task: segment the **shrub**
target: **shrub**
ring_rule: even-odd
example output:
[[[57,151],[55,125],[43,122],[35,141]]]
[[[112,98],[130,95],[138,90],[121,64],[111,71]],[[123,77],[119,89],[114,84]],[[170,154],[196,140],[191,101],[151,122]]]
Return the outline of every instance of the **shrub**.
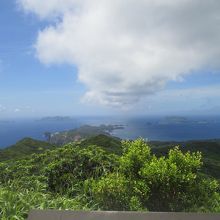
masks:
[[[62,193],[70,192],[72,195],[78,193],[82,190],[83,182],[87,179],[92,178],[96,179],[107,173],[112,171],[116,165],[117,161],[117,156],[115,155],[109,154],[100,148],[95,146],[91,146],[85,149],[76,149],[74,153],[71,158],[62,160],[58,162],[55,161],[47,170],[48,182],[48,188],[51,192]]]
[[[116,176],[112,174],[99,180],[93,188],[94,198],[104,210],[132,210],[131,201],[136,202],[138,209],[148,209],[151,211],[195,211],[201,208],[209,210],[213,210],[213,207],[209,206],[211,201],[215,203],[218,193],[217,193],[219,186],[217,181],[206,178],[199,172],[202,165],[201,158],[201,153],[182,153],[177,147],[169,151],[168,157],[160,157],[158,158],[150,153],[150,149],[142,139],[131,142],[123,142],[123,146],[124,152],[122,156],[119,160],[119,172]]]

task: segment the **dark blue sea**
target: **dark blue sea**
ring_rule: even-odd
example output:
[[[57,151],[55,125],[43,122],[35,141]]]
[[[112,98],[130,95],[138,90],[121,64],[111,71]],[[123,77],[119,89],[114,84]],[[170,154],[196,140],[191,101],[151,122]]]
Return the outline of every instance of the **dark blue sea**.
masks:
[[[5,120],[0,121],[0,148],[4,148],[13,144],[25,137],[30,137],[41,140],[45,140],[44,133],[47,132],[54,132],[68,130],[76,128],[86,124],[91,125],[112,124],[123,125],[125,129],[119,129],[112,132],[113,135],[124,139],[134,139],[140,137],[150,140],[171,140],[175,141],[190,140],[215,139],[220,139],[220,116],[179,117],[158,117],[129,117],[125,118],[112,116],[110,117],[76,117],[66,120],[45,120],[33,119]]]

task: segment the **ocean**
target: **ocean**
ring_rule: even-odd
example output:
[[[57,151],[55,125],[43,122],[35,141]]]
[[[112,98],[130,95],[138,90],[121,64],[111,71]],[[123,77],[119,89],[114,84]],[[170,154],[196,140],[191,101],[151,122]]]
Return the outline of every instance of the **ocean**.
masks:
[[[220,116],[181,117],[171,116],[173,117],[131,117],[123,118],[110,116],[112,117],[77,117],[69,119],[59,120],[42,120],[36,119],[4,121],[0,121],[0,149],[9,146],[26,137],[30,137],[41,140],[45,140],[44,133],[47,132],[57,132],[77,128],[86,124],[91,125],[112,124],[123,125],[125,129],[120,129],[112,131],[112,135],[125,139],[134,139],[140,137],[150,140],[170,141],[168,140],[176,141],[193,140],[216,139],[220,139]]]

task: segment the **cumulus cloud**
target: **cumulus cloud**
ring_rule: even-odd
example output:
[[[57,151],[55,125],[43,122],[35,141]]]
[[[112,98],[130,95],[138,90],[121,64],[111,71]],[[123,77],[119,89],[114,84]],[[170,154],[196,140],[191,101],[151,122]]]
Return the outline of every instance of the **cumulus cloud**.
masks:
[[[187,74],[204,69],[219,70],[220,48],[220,0],[137,0],[68,0],[64,1],[60,0],[18,0],[25,11],[35,13],[42,19],[47,19],[52,23],[39,32],[36,44],[37,57],[45,64],[58,63],[69,63],[78,66],[78,78],[88,89],[83,100],[97,102],[102,104],[119,106],[136,102],[142,97],[163,89],[167,82],[181,79]]]

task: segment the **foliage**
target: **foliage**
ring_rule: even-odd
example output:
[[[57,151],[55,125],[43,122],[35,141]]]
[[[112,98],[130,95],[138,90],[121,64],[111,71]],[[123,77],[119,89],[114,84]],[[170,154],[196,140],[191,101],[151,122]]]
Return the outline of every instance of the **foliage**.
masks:
[[[107,135],[102,134],[88,138],[84,140],[80,143],[80,146],[85,147],[92,146],[90,145],[95,145],[100,147],[108,152],[113,153],[120,155],[122,152],[121,144],[121,140],[118,138]]]
[[[77,200],[71,199],[64,197],[56,196],[36,191],[22,190],[18,191],[16,190],[12,190],[10,185],[10,187],[4,188],[0,188],[0,216],[2,220],[14,220],[18,219],[19,220],[26,219],[27,217],[27,213],[32,209],[49,209],[68,210],[73,209],[78,210],[83,208]]]
[[[25,138],[15,144],[4,149],[0,150],[0,161],[3,161],[13,159],[13,160],[19,158],[24,157],[31,154],[36,153],[41,153],[48,149],[54,149],[56,146],[44,141],[35,140],[31,138]]]
[[[182,151],[177,147],[169,149],[167,153],[163,153],[159,156],[152,153],[152,149],[141,139],[134,141],[123,141],[121,154],[113,153],[110,149],[111,143],[116,143],[115,140],[109,142],[102,136],[97,138],[98,142],[96,143],[94,138],[89,141],[81,143],[71,143],[59,148],[46,149],[40,153],[28,155],[24,158],[23,156],[13,160],[2,161],[0,164],[0,218],[4,220],[25,219],[29,210],[34,208],[41,209],[66,209],[77,210],[81,209],[92,210],[117,210],[184,211],[220,212],[220,203],[219,186],[217,181],[203,173],[202,165],[203,165],[201,153],[195,152],[193,153]],[[101,147],[95,146],[103,143],[106,145]]]
[[[81,190],[84,181],[91,178],[96,179],[109,172],[111,172],[117,163],[117,156],[109,154],[100,148],[95,146],[91,146],[85,149],[75,148],[71,158],[60,160],[59,162],[51,163],[47,170],[46,175],[48,178],[48,189],[53,192],[65,193],[70,192],[73,194]]]
[[[143,140],[140,139],[133,142],[123,142],[124,152],[120,159],[119,174],[123,176],[123,177],[119,183],[116,181],[114,176],[109,175],[103,179],[100,180],[95,188],[95,199],[102,204],[101,208],[106,209],[113,209],[117,210],[119,206],[115,206],[110,203],[108,207],[104,202],[105,198],[108,201],[115,200],[122,201],[125,207],[121,206],[122,209],[132,210],[128,205],[130,202],[131,198],[135,198],[141,205],[140,207],[153,211],[195,211],[201,207],[210,211],[212,211],[212,207],[207,206],[210,200],[216,201],[216,193],[219,187],[217,181],[206,178],[199,173],[202,165],[201,158],[201,153],[182,153],[177,147],[169,151],[168,157],[160,157],[158,158],[150,153],[150,149]]]
[[[165,142],[155,141],[149,142],[150,147],[151,146],[153,153],[154,153],[158,156],[164,156],[168,154],[169,150],[178,145],[181,151],[184,152],[190,151],[191,152],[196,152],[198,151],[202,153],[203,159],[203,166],[201,170],[204,173],[215,178],[220,179],[220,140],[216,140],[215,139],[211,140],[194,141],[178,142]]]

